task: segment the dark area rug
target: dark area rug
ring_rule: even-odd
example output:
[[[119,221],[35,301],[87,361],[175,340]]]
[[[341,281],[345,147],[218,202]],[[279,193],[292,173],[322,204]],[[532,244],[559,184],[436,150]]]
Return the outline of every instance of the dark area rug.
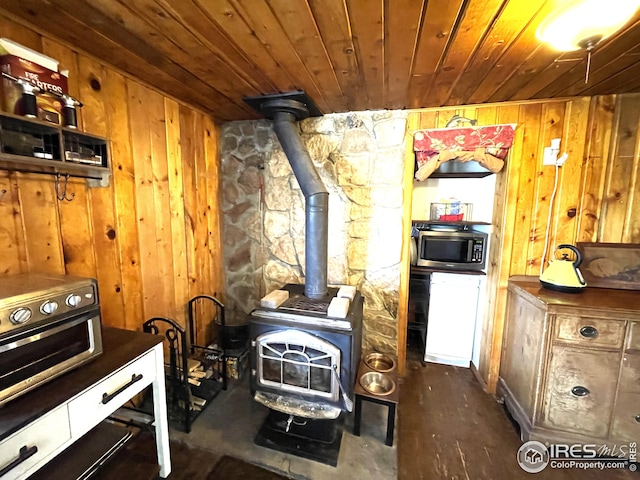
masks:
[[[122,450],[106,463],[103,468],[90,480],[120,480],[124,479],[147,480],[159,480],[158,474],[159,468],[157,464],[155,439],[151,432],[142,431],[126,445]],[[182,443],[171,441],[170,446],[172,469],[169,479],[174,480],[206,480],[210,478],[225,478],[208,476],[222,456],[218,454],[189,447]],[[72,480],[68,477],[54,478],[50,477],[46,480]],[[249,476],[242,480],[250,480]]]
[[[283,476],[233,457],[227,456],[223,456],[210,473],[206,480],[287,480],[288,477]]]
[[[172,471],[168,479],[173,480],[286,480],[289,478],[260,467],[229,456],[225,456],[196,448],[191,448],[183,443],[170,441]],[[155,441],[152,432],[142,430],[136,435],[93,476],[90,480],[121,480],[125,478],[140,480],[159,480]],[[67,475],[53,477],[45,475],[46,480],[72,480]]]

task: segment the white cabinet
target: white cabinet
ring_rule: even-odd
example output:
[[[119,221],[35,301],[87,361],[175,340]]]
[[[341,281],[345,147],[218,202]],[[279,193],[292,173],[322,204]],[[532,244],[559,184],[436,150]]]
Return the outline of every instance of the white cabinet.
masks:
[[[25,478],[25,474],[38,465],[43,464],[52,458],[59,449],[71,440],[69,425],[69,419],[66,407],[62,406],[50,412],[0,443],[0,465],[2,469],[1,477],[8,479],[18,479]]]
[[[165,396],[163,346],[161,337],[119,329],[105,328],[103,332],[104,353],[91,362],[4,405],[0,412],[0,477],[4,480],[23,480],[40,469],[46,470],[46,463],[62,452],[145,387],[152,385],[155,423],[156,449],[161,478],[166,478],[171,471],[166,400]]]
[[[151,351],[114,373],[69,402],[68,406],[72,436],[79,437],[83,435],[111,414],[135,395],[139,393],[155,379],[156,369],[154,352]]]
[[[469,367],[472,356],[480,287],[483,283],[483,276],[477,275],[434,272],[431,277],[427,332],[426,338],[425,361],[465,367]]]

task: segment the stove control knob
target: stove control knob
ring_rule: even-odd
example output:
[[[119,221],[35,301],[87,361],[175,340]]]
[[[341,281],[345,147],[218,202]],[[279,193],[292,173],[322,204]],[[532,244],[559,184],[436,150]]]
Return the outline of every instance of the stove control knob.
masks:
[[[58,308],[58,303],[54,301],[46,301],[41,305],[40,310],[42,314],[46,315],[50,315],[54,313],[55,313]]]
[[[74,308],[79,306],[82,300],[81,296],[76,294],[71,294],[66,298],[65,302],[67,306]]]
[[[32,315],[32,311],[28,308],[21,307],[15,310],[11,313],[9,318],[12,324],[17,325],[23,324],[27,322],[31,319]]]

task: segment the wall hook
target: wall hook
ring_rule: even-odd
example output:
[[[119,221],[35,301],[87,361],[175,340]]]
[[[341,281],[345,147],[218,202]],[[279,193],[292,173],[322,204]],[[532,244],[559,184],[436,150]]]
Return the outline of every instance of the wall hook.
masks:
[[[68,186],[68,182],[70,175],[66,174],[64,177],[64,183],[62,189],[62,193],[60,193],[60,179],[61,175],[59,172],[56,176],[55,186],[56,196],[59,201],[65,200],[70,202],[75,198],[75,193],[68,194],[67,191]]]
[[[7,190],[6,189],[2,189],[1,191],[0,189],[0,200],[1,202],[7,192]]]
[[[452,118],[446,123],[446,128],[453,127],[459,127],[460,125],[461,124],[466,122],[471,124],[471,126],[476,126],[477,124],[477,120],[464,117],[463,117],[456,114],[452,116]]]

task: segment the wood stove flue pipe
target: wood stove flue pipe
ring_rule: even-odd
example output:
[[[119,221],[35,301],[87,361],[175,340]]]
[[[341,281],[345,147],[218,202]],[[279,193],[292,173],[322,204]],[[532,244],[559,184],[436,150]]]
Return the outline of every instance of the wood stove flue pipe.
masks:
[[[298,132],[296,120],[304,118],[308,115],[302,103],[296,102],[290,102],[279,110],[277,101],[272,104],[262,106],[269,109],[275,131],[305,197],[305,295],[310,298],[317,299],[327,295],[328,208],[328,193]],[[301,116],[300,107],[304,110]],[[295,108],[290,108],[295,103]]]

